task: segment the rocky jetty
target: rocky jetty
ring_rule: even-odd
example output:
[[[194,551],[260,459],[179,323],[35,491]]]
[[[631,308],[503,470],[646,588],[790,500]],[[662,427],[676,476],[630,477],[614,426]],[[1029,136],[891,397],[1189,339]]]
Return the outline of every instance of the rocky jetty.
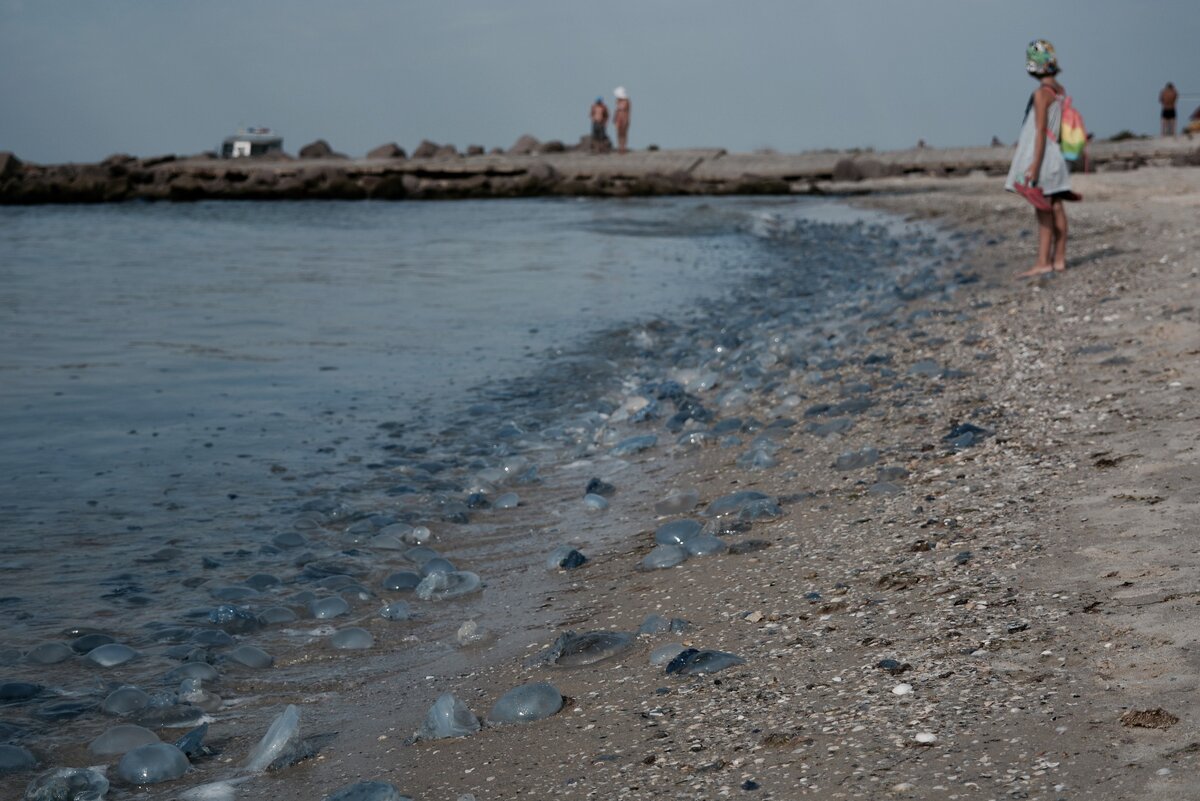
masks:
[[[363,159],[349,159],[321,139],[302,148],[297,159],[284,155],[257,158],[221,159],[208,154],[188,157],[169,155],[142,159],[120,153],[95,164],[29,165],[7,151],[0,154],[0,204],[116,202],[131,200],[192,201],[214,199],[439,199],[544,196],[612,196],[865,193],[889,187],[888,181],[911,175],[949,177],[976,174],[1002,175],[1007,171],[1012,149],[1004,147],[943,149],[925,148],[886,152],[821,151],[798,154],[733,154],[721,149],[651,150],[622,154],[590,154],[585,142],[573,147],[522,135],[507,151],[486,153],[476,144],[461,154],[455,146],[423,140],[407,159],[404,150],[392,142],[373,150]],[[1129,170],[1143,166],[1192,165],[1200,163],[1200,149],[1189,139],[1150,139],[1096,143],[1089,149],[1093,168],[1100,172]]]

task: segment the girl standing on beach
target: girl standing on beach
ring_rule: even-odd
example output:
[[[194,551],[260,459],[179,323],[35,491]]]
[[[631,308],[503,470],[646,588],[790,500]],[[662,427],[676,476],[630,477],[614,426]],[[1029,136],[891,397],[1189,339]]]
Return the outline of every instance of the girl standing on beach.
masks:
[[[1037,261],[1033,267],[1018,276],[1029,277],[1066,269],[1066,253],[1068,226],[1064,200],[1078,198],[1071,191],[1068,167],[1058,145],[1065,92],[1056,79],[1059,69],[1053,45],[1044,40],[1036,40],[1027,47],[1026,71],[1040,83],[1030,99],[1005,187],[1009,191],[1017,192],[1034,204],[1039,230]]]

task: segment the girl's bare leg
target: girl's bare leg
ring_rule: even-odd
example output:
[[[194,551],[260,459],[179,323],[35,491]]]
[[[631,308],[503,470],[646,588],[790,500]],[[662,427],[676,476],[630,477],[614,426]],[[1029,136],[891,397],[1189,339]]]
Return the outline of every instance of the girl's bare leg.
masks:
[[[1054,232],[1054,241],[1053,270],[1058,271],[1066,271],[1066,252],[1068,236],[1068,224],[1064,201],[1060,200],[1053,200],[1052,209]]]
[[[1017,276],[1022,278],[1035,276],[1054,271],[1051,259],[1052,238],[1054,233],[1054,211],[1035,211],[1039,228],[1038,233],[1038,250],[1037,261],[1033,267]]]

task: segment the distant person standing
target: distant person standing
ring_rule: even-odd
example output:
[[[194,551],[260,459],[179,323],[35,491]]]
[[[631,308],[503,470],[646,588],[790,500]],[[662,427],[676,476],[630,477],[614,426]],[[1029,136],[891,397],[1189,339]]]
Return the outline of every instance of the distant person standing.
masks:
[[[614,90],[615,101],[614,124],[617,134],[618,152],[623,153],[627,152],[627,137],[631,113],[631,104],[626,89],[622,86]]]
[[[605,152],[608,148],[607,124],[609,117],[609,111],[602,97],[597,97],[590,110],[590,118],[592,126],[592,152]]]
[[[1159,101],[1162,107],[1161,114],[1161,136],[1174,136],[1176,132],[1176,103],[1178,99],[1178,93],[1172,82],[1168,82],[1159,95]]]

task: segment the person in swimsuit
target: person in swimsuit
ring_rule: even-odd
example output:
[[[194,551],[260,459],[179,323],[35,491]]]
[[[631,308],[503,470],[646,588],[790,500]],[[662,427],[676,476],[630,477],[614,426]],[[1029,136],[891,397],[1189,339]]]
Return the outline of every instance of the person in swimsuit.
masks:
[[[1018,277],[1029,277],[1066,269],[1066,253],[1068,226],[1064,200],[1079,198],[1071,191],[1069,171],[1058,144],[1065,91],[1055,78],[1060,71],[1053,46],[1045,40],[1036,40],[1028,46],[1026,53],[1026,71],[1040,83],[1026,107],[1025,117],[1005,187],[1009,191],[1016,191],[1017,185],[1039,188],[1051,205],[1049,210],[1035,209],[1039,232],[1037,261],[1033,267],[1021,273]]]
[[[614,124],[617,133],[618,151],[622,153],[627,153],[627,135],[630,122],[631,106],[627,91],[624,87],[617,87],[614,91],[615,99]]]
[[[1169,81],[1159,95],[1159,101],[1162,107],[1161,114],[1161,136],[1174,136],[1176,132],[1176,103],[1178,99],[1178,93],[1173,84]]]
[[[590,118],[592,126],[591,143],[592,152],[604,152],[608,150],[608,138],[606,130],[609,115],[609,111],[602,97],[597,97],[590,110]]]

